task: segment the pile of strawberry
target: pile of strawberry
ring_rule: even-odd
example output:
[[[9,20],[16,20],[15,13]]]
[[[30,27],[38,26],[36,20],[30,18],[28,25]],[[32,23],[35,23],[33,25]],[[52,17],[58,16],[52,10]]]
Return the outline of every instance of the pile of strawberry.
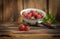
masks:
[[[26,13],[25,11],[23,14],[23,16],[28,19],[42,19],[44,17],[43,13],[32,10],[31,11]]]
[[[19,26],[19,30],[22,31],[29,31],[30,29],[31,28],[27,25],[22,24],[20,25]]]

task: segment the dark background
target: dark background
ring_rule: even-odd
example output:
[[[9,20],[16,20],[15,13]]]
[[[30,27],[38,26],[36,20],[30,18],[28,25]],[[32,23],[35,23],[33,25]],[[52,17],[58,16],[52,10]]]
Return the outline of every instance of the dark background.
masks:
[[[19,15],[21,10],[25,9],[26,8],[36,8],[44,10],[45,12],[52,13],[53,17],[58,21],[60,21],[60,0],[0,0],[0,23],[11,22],[17,22],[15,21],[20,22],[22,22],[22,17]]]

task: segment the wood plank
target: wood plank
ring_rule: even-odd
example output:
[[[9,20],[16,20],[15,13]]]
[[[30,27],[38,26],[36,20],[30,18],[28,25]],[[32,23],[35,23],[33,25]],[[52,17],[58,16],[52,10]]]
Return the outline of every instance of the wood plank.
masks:
[[[20,15],[20,11],[23,10],[23,5],[22,0],[18,0],[17,2],[18,10],[19,17],[18,18],[18,22],[20,23],[24,22],[22,20],[22,17]]]
[[[5,39],[8,38],[7,36],[11,36],[9,38],[11,38],[11,39],[20,39],[21,38],[21,39],[53,39],[53,38],[56,38],[52,36],[59,36],[60,34],[48,34],[52,32],[54,32],[55,33],[57,30],[53,30],[53,29],[40,29],[39,27],[33,27],[31,28],[33,30],[30,30],[30,31],[16,31],[16,28],[18,28],[18,27],[9,27],[8,30],[5,29],[5,34],[1,33],[2,31],[1,31],[1,27],[0,27],[0,31],[1,31],[0,33],[0,35],[7,35],[7,36],[0,37],[0,38],[4,38]],[[9,28],[11,28],[12,30],[9,30]],[[2,27],[3,28],[3,27]],[[7,27],[6,28],[7,28]],[[32,28],[33,28],[33,29]],[[14,30],[13,30],[14,29]],[[38,33],[39,32],[39,33]]]
[[[8,37],[6,36],[0,37],[0,39],[60,39],[60,37],[52,37],[57,35],[53,35],[49,34],[51,35],[48,34],[44,34],[46,35],[42,34],[44,35],[38,34],[34,34],[30,35],[29,33],[29,35],[25,34],[26,35],[22,34],[24,35],[18,34],[20,35],[15,34],[13,35],[8,35]]]
[[[19,28],[17,27],[0,27],[0,34],[5,34],[2,32],[6,32],[4,33],[8,32],[6,33],[11,32],[13,34],[60,34],[60,30],[58,29],[50,29],[44,28],[46,29],[39,27],[30,27],[30,30],[28,31],[19,31]],[[3,28],[4,28],[4,29],[3,30]]]
[[[49,14],[50,12],[53,16],[55,18],[57,14],[60,1],[60,0],[49,0]]]
[[[59,19],[60,15],[60,0],[58,0],[58,5],[55,6],[59,6],[57,8],[57,12],[55,16],[55,19],[60,22],[60,17]]]
[[[3,39],[8,39],[6,38],[11,39],[53,39],[53,36],[52,38],[53,35],[49,35],[47,34],[43,35],[45,34],[42,35],[38,34],[34,34],[30,35],[29,33],[29,35],[25,34],[26,35],[22,34],[24,35],[19,34],[21,35],[13,34],[15,35],[8,35],[11,37],[5,37],[7,36],[1,37],[0,38]]]
[[[22,0],[19,0],[17,1],[18,11],[20,15],[20,11],[23,9],[23,5]]]
[[[2,19],[3,7],[3,2],[4,1],[0,0],[0,23],[2,23]]]
[[[34,0],[24,0],[24,8],[35,8],[34,4]]]
[[[35,8],[45,10],[46,6],[46,0],[37,0],[39,1],[35,0],[24,0],[24,8]]]
[[[34,1],[35,7],[39,9],[45,10],[46,6],[46,0],[37,0],[39,1],[35,0]]]
[[[16,8],[17,3],[16,2],[18,1],[14,0],[4,0],[3,3],[3,7],[4,5],[3,10],[3,22],[12,22],[14,19],[14,14],[15,16],[17,12],[17,8],[16,10],[17,6]],[[16,17],[17,17],[18,16],[16,16]]]
[[[3,10],[3,21],[7,21],[10,16],[12,13],[11,14],[12,7],[11,9],[11,4],[8,3],[8,0],[7,1],[5,0],[3,2],[3,7],[4,5]],[[9,14],[9,12],[10,12],[10,13]]]
[[[43,35],[39,34],[27,34],[29,35],[25,34],[23,34],[17,35],[19,34],[15,34],[11,36],[15,36],[13,37],[20,39],[18,38],[25,39],[51,39],[53,35],[49,35],[47,34]]]

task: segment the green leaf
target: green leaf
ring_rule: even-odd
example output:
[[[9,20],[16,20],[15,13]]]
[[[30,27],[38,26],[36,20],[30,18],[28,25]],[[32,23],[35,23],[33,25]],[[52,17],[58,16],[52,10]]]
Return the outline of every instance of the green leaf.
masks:
[[[57,20],[54,19],[51,13],[46,13],[46,17],[43,19],[43,23],[46,23],[47,20],[50,20],[53,24],[57,23]]]

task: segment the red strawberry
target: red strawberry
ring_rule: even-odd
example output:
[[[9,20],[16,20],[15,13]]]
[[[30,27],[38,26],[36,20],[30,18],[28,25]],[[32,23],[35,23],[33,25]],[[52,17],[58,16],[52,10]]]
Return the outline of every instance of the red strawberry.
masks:
[[[23,16],[27,17],[28,14],[27,13],[23,13]]]
[[[50,25],[51,23],[52,22],[48,20],[47,19],[46,24]]]
[[[41,14],[41,18],[45,17],[43,16],[45,15]]]
[[[29,12],[33,13],[36,12],[32,10]]]
[[[27,18],[30,19],[32,15],[30,14],[32,13],[28,13]]]
[[[32,16],[32,13],[29,12],[28,14]]]
[[[38,14],[34,17],[37,19],[38,19],[42,18],[41,14]]]
[[[23,30],[28,31],[30,29],[29,26],[25,26],[25,29]]]
[[[34,16],[35,12],[36,11],[31,10],[30,13],[32,13],[32,16]]]
[[[20,25],[19,28],[20,31],[24,31],[25,26],[24,25]]]

